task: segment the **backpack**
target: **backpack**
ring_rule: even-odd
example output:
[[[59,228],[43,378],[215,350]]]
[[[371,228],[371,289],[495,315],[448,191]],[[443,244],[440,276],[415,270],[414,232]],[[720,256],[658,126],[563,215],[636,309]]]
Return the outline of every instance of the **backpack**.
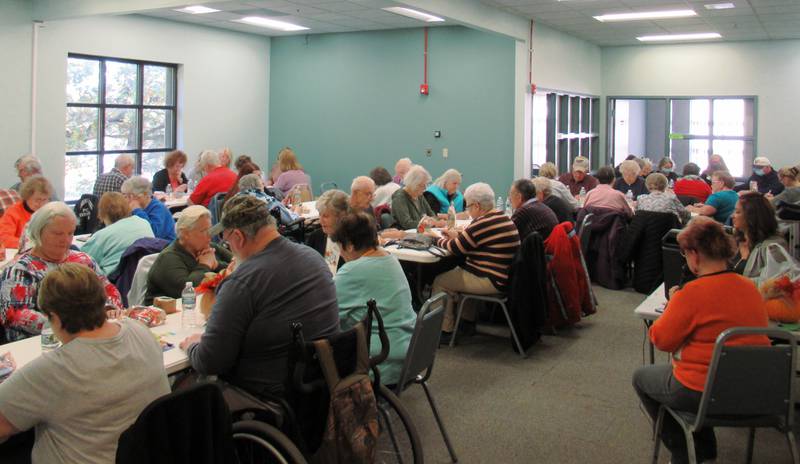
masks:
[[[78,220],[75,235],[90,234],[94,233],[98,228],[99,222],[97,205],[98,199],[95,195],[89,194],[83,194],[75,205],[74,212]]]

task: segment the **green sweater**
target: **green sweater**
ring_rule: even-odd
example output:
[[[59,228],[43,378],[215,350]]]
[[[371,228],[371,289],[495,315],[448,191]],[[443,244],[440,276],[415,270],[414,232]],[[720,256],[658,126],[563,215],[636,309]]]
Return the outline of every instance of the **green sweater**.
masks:
[[[213,243],[210,247],[214,248],[218,266],[215,270],[200,263],[176,240],[165,248],[156,259],[148,275],[147,284],[147,290],[145,298],[145,304],[150,306],[155,296],[166,296],[179,299],[186,282],[191,281],[195,287],[200,284],[206,272],[217,272],[227,267],[232,258],[231,252]]]
[[[127,248],[140,238],[154,237],[150,223],[137,216],[128,216],[94,233],[80,249],[91,256],[98,264],[105,275],[110,275],[117,267],[121,257]]]
[[[400,229],[406,230],[411,229],[416,229],[423,216],[435,217],[435,214],[422,194],[414,201],[403,188],[396,190],[392,197],[392,214]]]
[[[379,367],[382,384],[390,385],[398,382],[416,320],[416,315],[412,308],[410,289],[401,266],[395,257],[390,255],[381,257],[364,257],[345,263],[338,271],[334,278],[339,309],[340,325],[343,330],[348,329],[367,316],[366,302],[370,299],[375,299],[390,342],[389,356]],[[377,322],[373,322],[370,351],[371,356],[377,355],[381,349]]]

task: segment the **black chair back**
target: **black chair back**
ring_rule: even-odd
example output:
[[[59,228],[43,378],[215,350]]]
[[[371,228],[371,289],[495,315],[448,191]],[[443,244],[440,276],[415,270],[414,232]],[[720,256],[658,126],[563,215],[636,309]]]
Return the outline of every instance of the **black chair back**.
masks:
[[[696,427],[700,427],[707,417],[716,418],[751,416],[774,416],[780,418],[787,427],[791,428],[793,421],[794,397],[793,393],[796,339],[790,332],[781,329],[738,327],[726,330],[718,336],[709,368],[704,393],[698,411]],[[725,343],[736,337],[764,335],[787,343],[776,345],[744,345],[726,346]]]
[[[404,364],[394,393],[399,395],[407,385],[414,382],[417,376],[424,372],[420,381],[425,381],[430,377],[439,345],[447,298],[446,293],[439,293],[426,301],[418,313],[413,334],[409,344]]]
[[[583,221],[579,225],[580,227],[576,230],[580,238],[581,252],[584,257],[587,255],[590,242],[591,238],[591,231],[592,219],[594,215],[593,213],[589,213],[584,216]]]
[[[83,194],[74,206],[74,212],[77,218],[77,224],[75,232],[75,235],[90,234],[94,233],[99,228],[98,207],[98,198],[92,194]]]
[[[676,195],[679,201],[680,201],[683,206],[687,206],[702,202],[697,198],[692,196],[684,195]]]
[[[662,239],[662,251],[663,277],[666,297],[669,298],[669,289],[674,286],[679,286],[682,282],[683,268],[685,263],[685,259],[680,253],[680,248],[677,242],[677,236],[681,229],[672,229],[665,234]]]

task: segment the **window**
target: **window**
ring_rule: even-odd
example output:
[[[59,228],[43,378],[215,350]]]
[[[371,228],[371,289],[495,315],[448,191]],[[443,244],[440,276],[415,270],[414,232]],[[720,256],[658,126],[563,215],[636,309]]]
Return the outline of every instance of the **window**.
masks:
[[[532,98],[532,114],[531,147],[530,160],[534,168],[547,161],[555,163],[560,172],[567,172],[573,159],[578,156],[584,156],[592,160],[599,152],[599,98],[544,91],[538,91]]]
[[[177,112],[177,65],[170,64],[70,54],[67,60],[66,113],[65,201],[78,200],[83,193],[91,193],[98,174],[109,171],[120,154],[127,153],[136,158],[136,172],[148,178],[161,168],[165,153],[175,149]]]

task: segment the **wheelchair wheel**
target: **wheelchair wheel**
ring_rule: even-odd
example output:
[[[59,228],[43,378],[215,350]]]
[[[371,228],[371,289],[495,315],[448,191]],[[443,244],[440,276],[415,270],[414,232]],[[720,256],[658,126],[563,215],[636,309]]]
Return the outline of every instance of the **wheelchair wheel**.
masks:
[[[307,464],[306,460],[291,440],[276,428],[263,422],[244,420],[233,423],[233,436],[236,451],[240,464]]]
[[[395,464],[407,463],[412,464],[422,464],[424,460],[421,442],[417,431],[410,415],[396,395],[383,385],[381,384],[376,396],[378,404],[379,418],[379,435],[376,450],[376,463]]]

